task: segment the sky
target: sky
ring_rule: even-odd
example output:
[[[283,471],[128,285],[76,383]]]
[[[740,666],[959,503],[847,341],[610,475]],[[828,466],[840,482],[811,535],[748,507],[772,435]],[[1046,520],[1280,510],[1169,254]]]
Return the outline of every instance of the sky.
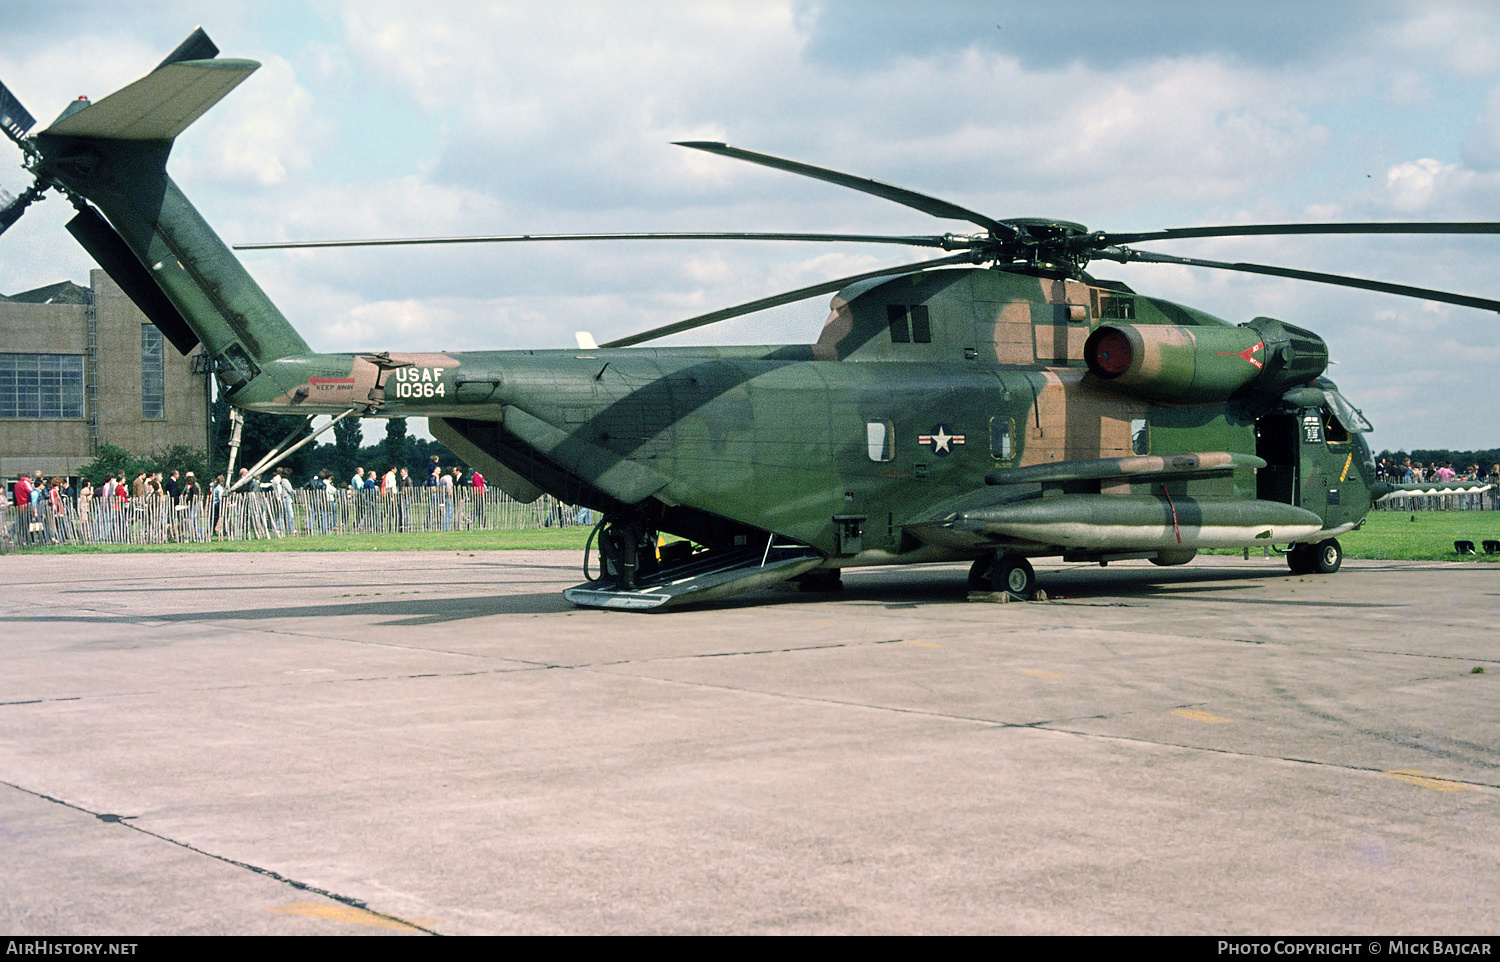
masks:
[[[168,171],[227,242],[604,231],[804,231],[911,234],[974,230],[847,189],[671,145],[674,140],[717,140],[903,186],[1002,218],[1042,215],[1115,232],[1222,223],[1500,219],[1500,6],[1478,2],[1056,3],[836,0],[534,3],[364,0],[61,0],[9,11],[0,34],[0,78],[44,125],[80,94],[97,100],[145,74],[199,24],[228,56],[264,66],[179,138]],[[245,253],[243,262],[316,351],[453,350],[570,347],[580,329],[601,341],[800,286],[933,255],[884,246],[730,242],[584,243]],[[1197,268],[1099,263],[1090,272],[1239,323],[1269,315],[1323,335],[1335,362],[1328,374],[1374,424],[1373,449],[1500,446],[1493,405],[1500,319],[1493,313],[1350,289]],[[1500,237],[1221,238],[1148,245],[1164,253],[1335,272],[1500,299]],[[54,196],[0,238],[0,291],[10,294],[66,279],[84,283],[92,262],[62,229],[72,210]],[[827,295],[662,341],[666,343],[807,343],[815,338],[829,307]],[[29,182],[18,166],[0,163],[0,187],[18,194]]]

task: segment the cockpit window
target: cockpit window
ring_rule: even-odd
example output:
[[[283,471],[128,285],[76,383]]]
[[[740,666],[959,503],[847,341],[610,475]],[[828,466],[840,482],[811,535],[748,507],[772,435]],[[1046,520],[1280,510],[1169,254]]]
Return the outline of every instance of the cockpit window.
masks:
[[[1325,408],[1323,412],[1324,437],[1328,444],[1347,444],[1351,435],[1344,427],[1339,419],[1334,415],[1330,409]]]
[[[1373,431],[1373,427],[1359,410],[1352,405],[1336,391],[1325,388],[1324,392],[1326,400],[1336,419],[1349,433],[1367,433]]]

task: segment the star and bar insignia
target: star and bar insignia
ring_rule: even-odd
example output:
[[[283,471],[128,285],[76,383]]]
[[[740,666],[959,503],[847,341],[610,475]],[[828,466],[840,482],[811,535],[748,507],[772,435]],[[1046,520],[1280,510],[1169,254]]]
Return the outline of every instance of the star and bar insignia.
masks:
[[[930,434],[919,435],[918,440],[919,445],[931,447],[934,454],[939,457],[947,457],[953,453],[953,446],[965,444],[965,436],[953,434],[949,425],[940,422]]]

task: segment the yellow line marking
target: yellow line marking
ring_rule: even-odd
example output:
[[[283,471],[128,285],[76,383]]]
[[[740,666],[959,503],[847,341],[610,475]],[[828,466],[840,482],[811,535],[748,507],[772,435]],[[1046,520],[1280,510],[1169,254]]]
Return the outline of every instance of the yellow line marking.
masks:
[[[811,624],[823,626],[835,626],[835,622],[825,621],[812,621]]]
[[[1223,718],[1206,712],[1190,709],[1178,709],[1169,711],[1174,715],[1208,724],[1227,724],[1234,723],[1232,719]]]
[[[1436,777],[1424,772],[1416,771],[1386,771],[1385,774],[1422,787],[1438,791],[1460,791],[1475,790],[1472,786],[1449,780]]]
[[[402,931],[421,931],[416,926],[347,905],[311,902],[303,901],[266,910],[272,912]],[[436,919],[415,919],[411,921],[427,925],[436,924]]]
[[[930,648],[939,648],[944,647],[939,644],[916,640],[903,640],[903,643],[919,647]]]
[[[1066,680],[1067,676],[1063,675],[1036,669],[1017,669],[1018,673],[1024,674],[1041,679],[1048,680]]]

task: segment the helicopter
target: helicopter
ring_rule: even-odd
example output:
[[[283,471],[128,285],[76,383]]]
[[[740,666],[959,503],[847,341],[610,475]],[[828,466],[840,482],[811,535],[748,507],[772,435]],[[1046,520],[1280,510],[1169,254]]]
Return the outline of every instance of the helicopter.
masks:
[[[1028,599],[1037,588],[1033,557],[1103,564],[1128,558],[1183,565],[1203,549],[1283,546],[1291,572],[1333,574],[1343,561],[1339,537],[1359,526],[1375,500],[1401,487],[1376,480],[1366,419],[1325,376],[1329,348],[1314,332],[1265,316],[1238,325],[1090,275],[1091,260],[1174,264],[1270,274],[1500,311],[1500,301],[1339,275],[1153,253],[1129,245],[1152,241],[1254,235],[1393,233],[1500,233],[1496,223],[1233,225],[1110,234],[1058,219],[996,218],[905,188],[719,143],[685,142],[682,146],[859,191],[938,218],[967,222],[974,232],[908,236],[723,232],[494,236],[489,241],[732,239],[875,243],[941,249],[943,256],[807,286],[600,344],[581,331],[575,347],[548,350],[314,353],[165,172],[175,137],[258,68],[254,61],[226,59],[200,28],[145,77],[96,103],[76,100],[45,130],[0,86],[0,126],[21,149],[34,184],[0,211],[0,231],[50,189],[64,195],[78,211],[66,227],[182,354],[202,345],[224,396],[237,408],[306,418],[252,474],[309,440],[314,418],[427,416],[434,437],[521,502],[547,494],[600,515],[584,555],[585,582],[562,592],[576,606],[649,610],[703,602],[783,582],[833,590],[844,567],[968,561],[970,587]],[[637,345],[733,317],[831,292],[831,311],[814,344],[662,348]],[[431,239],[240,245],[239,249],[442,241]]]

